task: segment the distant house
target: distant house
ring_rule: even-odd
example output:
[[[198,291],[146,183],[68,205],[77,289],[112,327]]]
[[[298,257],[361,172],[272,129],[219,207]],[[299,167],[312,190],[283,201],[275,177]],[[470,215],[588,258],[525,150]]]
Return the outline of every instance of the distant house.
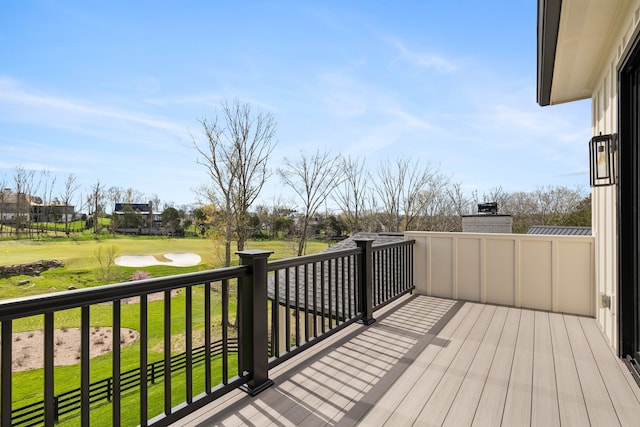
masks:
[[[22,193],[16,193],[5,187],[0,193],[0,223],[9,224],[32,222],[42,223],[49,222],[69,222],[75,219],[76,214],[75,210],[75,206],[63,203],[56,199],[48,203],[44,203],[42,198]]]
[[[116,203],[114,208],[112,220],[115,225],[114,231],[118,233],[142,235],[162,235],[166,234],[166,230],[162,226],[161,215],[153,212],[153,206],[151,202],[147,203],[123,203]]]

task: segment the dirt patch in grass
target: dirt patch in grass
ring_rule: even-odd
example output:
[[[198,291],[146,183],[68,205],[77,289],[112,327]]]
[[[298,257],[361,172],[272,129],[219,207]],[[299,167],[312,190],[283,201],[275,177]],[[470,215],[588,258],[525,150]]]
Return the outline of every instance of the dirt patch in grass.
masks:
[[[44,368],[44,336],[43,331],[26,331],[12,334],[12,371],[21,371]],[[54,366],[66,366],[80,363],[81,353],[81,333],[79,328],[62,328],[54,331]],[[113,331],[111,327],[94,326],[90,330],[90,358],[94,358],[111,352]],[[121,328],[119,340],[121,348],[131,344],[139,339],[139,333],[133,329]]]
[[[43,368],[44,364],[44,333],[40,330],[12,333],[12,368],[14,372]],[[81,353],[81,333],[79,328],[62,328],[54,331],[54,366],[66,366],[80,363]],[[90,358],[94,358],[112,352],[112,340],[113,332],[111,327],[93,326],[90,330]],[[135,330],[121,327],[120,334],[120,348],[127,346],[139,339],[139,333]],[[164,299],[164,291],[147,295],[149,302]],[[122,299],[122,304],[132,304],[139,303],[139,297]],[[172,290],[171,297],[177,296],[181,290]]]

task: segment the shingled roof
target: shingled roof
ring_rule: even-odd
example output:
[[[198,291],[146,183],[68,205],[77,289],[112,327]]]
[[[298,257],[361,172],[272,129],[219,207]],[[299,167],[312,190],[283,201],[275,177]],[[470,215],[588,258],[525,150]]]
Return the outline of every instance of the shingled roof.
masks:
[[[355,240],[360,239],[373,239],[373,246],[375,246],[399,242],[405,240],[403,233],[379,233],[359,232],[348,238],[339,242],[332,246],[322,251],[322,252],[343,250],[348,249],[352,249],[357,247]]]
[[[301,309],[305,301],[311,305],[310,311],[313,311],[313,307],[321,307],[324,299],[324,307],[332,307],[332,312],[343,303],[352,305],[355,310],[355,295],[350,290],[347,295],[342,295],[342,287],[338,288],[338,283],[342,283],[344,274],[344,280],[354,277],[355,260],[344,265],[345,260],[338,261],[334,260],[331,268],[328,261],[318,261],[307,264],[298,271],[298,280],[296,284],[296,268],[290,268],[278,271],[279,303],[295,307],[299,304]],[[356,239],[373,239],[373,247],[391,243],[401,242],[405,240],[404,235],[400,233],[372,233],[360,232],[322,251],[321,254],[357,248]],[[314,275],[318,283],[332,283],[334,287],[333,291],[323,294],[318,290],[314,295],[312,284]],[[268,274],[268,298],[275,301],[276,278],[274,274]],[[288,296],[286,290],[286,273],[287,269],[289,273],[290,286]]]

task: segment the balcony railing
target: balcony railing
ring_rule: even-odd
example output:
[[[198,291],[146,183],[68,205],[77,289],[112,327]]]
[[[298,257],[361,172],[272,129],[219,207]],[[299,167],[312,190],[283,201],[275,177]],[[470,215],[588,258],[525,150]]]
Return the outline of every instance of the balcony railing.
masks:
[[[357,248],[267,263],[270,251],[240,251],[241,266],[229,268],[10,300],[0,302],[1,341],[0,360],[0,425],[89,425],[110,416],[113,425],[167,425],[239,387],[254,395],[270,385],[269,369],[354,322],[373,323],[376,309],[413,290],[413,240],[373,247],[371,240],[361,240]],[[14,371],[13,333],[35,326],[43,331],[41,375]],[[81,330],[79,365],[61,372],[55,365],[55,328],[76,326]],[[90,359],[91,327],[112,326],[111,355]],[[59,400],[76,389],[79,412],[61,414]],[[138,344],[122,348],[118,331],[125,326],[139,331]],[[40,382],[40,391],[29,395],[20,388],[28,382],[31,390],[35,380]],[[96,398],[96,388],[107,390],[104,398]],[[107,378],[95,378],[104,372]],[[159,301],[151,296],[161,294]],[[128,304],[133,297],[137,304]]]

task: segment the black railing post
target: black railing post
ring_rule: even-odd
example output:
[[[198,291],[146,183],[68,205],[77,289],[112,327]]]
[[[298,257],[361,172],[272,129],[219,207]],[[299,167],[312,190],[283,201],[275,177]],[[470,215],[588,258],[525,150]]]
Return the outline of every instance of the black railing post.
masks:
[[[358,272],[358,311],[362,313],[362,319],[360,322],[368,326],[376,321],[373,317],[373,253],[372,249],[373,239],[356,239],[355,241],[358,247],[363,249],[363,253],[359,255],[359,261],[357,266]]]
[[[274,383],[268,377],[268,308],[267,295],[267,259],[274,252],[257,250],[237,251],[242,265],[249,266],[250,270],[249,275],[242,278],[239,284],[239,302],[241,311],[240,318],[240,350],[242,354],[242,362],[241,371],[247,371],[251,377],[250,381],[242,388],[253,397],[270,386]]]

